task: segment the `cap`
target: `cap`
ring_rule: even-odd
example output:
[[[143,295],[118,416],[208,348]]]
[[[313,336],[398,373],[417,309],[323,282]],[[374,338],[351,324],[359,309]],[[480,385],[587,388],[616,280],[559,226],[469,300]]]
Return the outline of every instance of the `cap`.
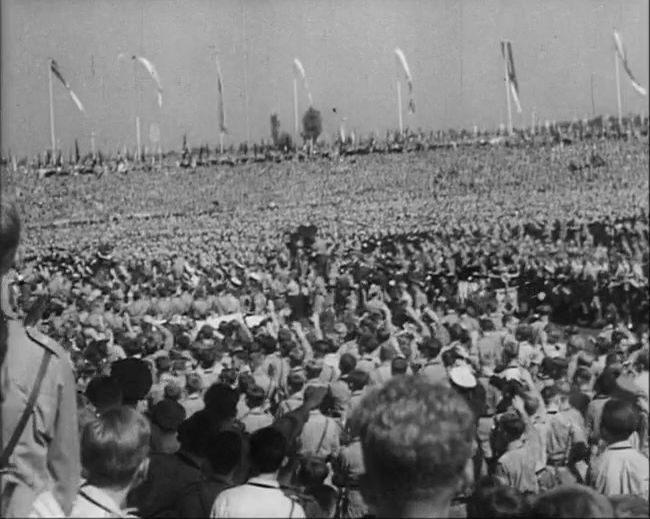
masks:
[[[477,385],[477,381],[469,366],[457,366],[449,369],[449,377],[452,382],[456,385],[463,388],[472,388]]]
[[[153,382],[152,374],[146,362],[135,358],[128,358],[113,362],[111,369],[111,374],[121,385],[125,402],[135,402],[144,399],[151,389]]]
[[[155,405],[151,411],[151,418],[152,422],[165,432],[173,432],[177,431],[181,423],[185,420],[186,412],[182,405],[175,401],[167,399],[164,399]]]

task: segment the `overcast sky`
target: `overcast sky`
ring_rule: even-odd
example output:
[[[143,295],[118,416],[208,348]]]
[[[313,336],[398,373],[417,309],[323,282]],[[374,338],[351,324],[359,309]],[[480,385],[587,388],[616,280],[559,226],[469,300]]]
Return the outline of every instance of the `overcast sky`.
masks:
[[[341,117],[346,115],[348,128],[363,133],[397,127],[395,46],[403,49],[414,77],[416,115],[404,117],[406,126],[429,129],[487,127],[494,128],[507,119],[499,39],[512,39],[523,113],[515,117],[515,124],[530,124],[533,109],[540,121],[592,115],[590,84],[593,75],[596,112],[616,114],[613,29],[618,28],[627,49],[629,63],[640,84],[649,87],[648,0],[309,0],[1,0],[2,150],[20,154],[46,149],[50,141],[47,59],[56,59],[64,76],[86,106],[88,117],[82,117],[58,81],[53,87],[58,145],[67,151],[78,137],[82,151],[90,148],[89,134],[94,128],[98,146],[104,149],[135,145],[135,107],[141,115],[143,144],[149,144],[150,126],[158,124],[164,149],[179,148],[185,132],[191,145],[218,143],[215,56],[218,52],[223,74],[229,143],[246,139],[245,83],[248,91],[248,123],[253,140],[269,136],[269,115],[276,110],[284,130],[293,132],[292,59],[299,56],[306,71],[316,107],[323,113],[325,132],[335,133]],[[119,52],[142,54],[157,66],[164,91],[162,110],[157,107],[154,85],[141,69],[135,82],[132,64],[117,62]],[[648,98],[640,98],[629,84],[621,68],[623,112],[648,112]],[[306,109],[307,97],[300,90],[300,110]]]

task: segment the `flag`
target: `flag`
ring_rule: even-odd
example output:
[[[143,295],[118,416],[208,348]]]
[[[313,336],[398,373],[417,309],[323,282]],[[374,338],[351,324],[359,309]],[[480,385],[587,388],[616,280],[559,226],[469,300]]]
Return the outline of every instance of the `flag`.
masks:
[[[58,68],[58,66],[55,60],[51,59],[50,62],[50,68],[52,72],[59,80],[67,90],[70,96],[77,107],[83,114],[86,114],[85,109],[83,105],[80,100],[63,77]]]
[[[624,68],[633,87],[639,95],[644,96],[648,95],[646,89],[639,84],[636,80],[632,73],[628,64],[622,40],[618,32],[614,31],[613,35],[615,44],[616,51],[619,58],[622,63]]]
[[[405,75],[408,87],[409,97],[408,105],[408,109],[409,113],[415,113],[415,105],[413,97],[413,82],[411,73],[407,62],[404,54],[401,49],[397,48],[395,50],[396,57]]]
[[[147,71],[156,84],[157,88],[157,99],[159,107],[162,107],[162,94],[163,90],[161,85],[160,78],[155,67],[152,62],[145,58],[141,56],[132,55],[131,59],[140,63]],[[126,57],[127,56],[123,53],[118,54],[118,61]]]
[[[314,105],[313,104],[312,96],[309,88],[304,68],[302,64],[298,58],[294,58],[293,66],[294,70],[300,77],[302,81],[307,94],[310,106]]]
[[[222,76],[219,61],[217,56],[215,59],[216,63],[217,73],[217,88],[219,97],[218,100],[218,112],[219,124],[220,132],[227,133],[227,129],[225,119],[225,113],[223,97],[223,91]]]
[[[518,82],[517,81],[514,65],[514,61],[511,42],[509,41],[501,41],[501,51],[505,61],[506,59],[508,81],[510,88],[518,113],[522,112],[519,96]]]

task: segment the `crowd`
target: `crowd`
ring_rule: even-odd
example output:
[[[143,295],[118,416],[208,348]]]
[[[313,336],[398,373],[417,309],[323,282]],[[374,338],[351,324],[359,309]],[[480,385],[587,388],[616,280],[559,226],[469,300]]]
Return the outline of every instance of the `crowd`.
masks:
[[[18,180],[18,204],[1,201],[0,260],[2,279],[2,516],[279,517],[450,516],[463,517],[635,517],[648,515],[648,200],[648,149],[634,142],[604,141],[597,146],[492,150],[478,149],[471,156],[449,149],[433,157],[389,157],[329,165],[325,173],[317,163],[277,170],[244,170],[235,175],[207,171],[161,178],[139,173],[118,178]],[[82,218],[100,215],[109,222],[47,227],[66,210]],[[27,405],[35,408],[13,449],[11,438]],[[19,220],[14,207],[22,207],[23,244],[17,253]],[[158,204],[175,212],[139,216]],[[591,165],[576,172],[567,166],[588,161]],[[32,402],[34,373],[40,386]]]

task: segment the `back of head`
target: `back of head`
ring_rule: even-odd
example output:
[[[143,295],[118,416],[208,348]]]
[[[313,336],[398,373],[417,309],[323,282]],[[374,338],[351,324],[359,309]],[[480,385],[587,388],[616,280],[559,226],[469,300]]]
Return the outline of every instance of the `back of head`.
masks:
[[[638,429],[640,418],[639,412],[635,405],[632,401],[614,398],[610,398],[605,404],[603,408],[601,420],[601,428],[604,437],[611,441],[622,441],[627,439],[634,432]]]
[[[428,359],[433,359],[437,357],[442,349],[442,344],[437,338],[433,337],[427,337],[423,339],[423,340],[419,348],[423,355]]]
[[[328,474],[329,469],[325,460],[321,458],[310,456],[312,457],[307,457],[301,460],[298,476],[301,485],[308,487],[323,484]]]
[[[169,399],[163,399],[152,407],[150,414],[152,423],[159,427],[162,432],[167,433],[176,433],[181,423],[185,420],[186,414],[185,408],[176,401]]]
[[[221,475],[226,475],[232,472],[240,462],[242,453],[242,440],[241,435],[234,431],[219,431],[206,442],[205,447],[205,456],[214,472]]]
[[[234,418],[237,413],[237,404],[239,399],[237,391],[228,386],[221,384],[214,384],[205,392],[204,399],[206,409],[215,420],[220,421]]]
[[[323,369],[323,363],[322,359],[310,359],[305,365],[305,373],[308,379],[314,379],[320,376]]]
[[[264,389],[259,386],[255,385],[247,389],[246,396],[247,403],[250,408],[252,408],[263,406],[266,396]]]
[[[395,349],[389,344],[385,344],[380,347],[379,356],[381,362],[391,361],[395,358],[396,354]]]
[[[86,425],[83,431],[81,439],[81,456],[82,464],[87,473],[87,479],[89,483],[99,487],[126,487],[132,480],[149,454],[150,430],[148,422],[145,417],[130,407],[122,406],[108,411]]]
[[[195,373],[191,373],[186,376],[186,389],[188,394],[192,394],[199,393],[203,390],[203,382],[201,376]]]
[[[292,394],[297,392],[301,390],[304,386],[305,382],[305,378],[303,374],[299,372],[291,372],[287,377],[287,385],[289,390]]]
[[[372,392],[362,400],[353,417],[359,428],[366,471],[363,492],[367,502],[390,508],[392,513],[402,512],[412,499],[451,499],[466,464],[471,455],[474,435],[474,416],[466,402],[453,388],[432,384],[420,377],[405,376],[391,379],[381,388]]]
[[[369,380],[369,374],[362,370],[353,370],[348,377],[348,385],[352,391],[357,391],[361,390],[368,384]]]
[[[17,207],[9,198],[0,185],[0,282],[2,281],[2,277],[7,273],[13,263],[16,251],[20,241],[21,227],[20,220]],[[0,304],[0,366],[4,361],[7,349],[8,333],[8,327],[3,315],[2,307]]]
[[[271,427],[267,427],[258,430],[253,433],[250,439],[250,459],[255,469],[264,474],[277,472],[282,465],[287,452],[287,442],[285,436],[279,431]]]
[[[398,358],[393,359],[391,365],[391,373],[393,376],[406,374],[408,369],[408,362],[405,358],[401,357],[396,357]]]
[[[350,353],[344,353],[341,357],[339,363],[339,369],[344,376],[348,374],[355,369],[357,362],[355,357]]]
[[[502,518],[508,518],[525,517],[528,510],[528,505],[526,500],[522,494],[515,488],[501,484],[495,477],[484,477],[478,482],[472,495],[469,499],[467,505],[467,516],[469,519],[485,517]]]
[[[574,485],[562,485],[539,496],[532,506],[532,516],[540,518],[569,518],[578,517],[601,518],[613,517],[614,510],[608,499],[591,488],[578,484]]]
[[[89,401],[96,409],[100,413],[112,408],[121,406],[123,397],[121,388],[118,382],[113,378],[109,376],[96,376],[88,384],[86,388],[85,394]]]
[[[122,388],[124,399],[124,403],[128,405],[133,405],[139,401],[144,399],[151,389],[153,382],[153,378],[147,363],[139,359],[133,358],[129,358],[113,362],[110,375],[115,378]]]

